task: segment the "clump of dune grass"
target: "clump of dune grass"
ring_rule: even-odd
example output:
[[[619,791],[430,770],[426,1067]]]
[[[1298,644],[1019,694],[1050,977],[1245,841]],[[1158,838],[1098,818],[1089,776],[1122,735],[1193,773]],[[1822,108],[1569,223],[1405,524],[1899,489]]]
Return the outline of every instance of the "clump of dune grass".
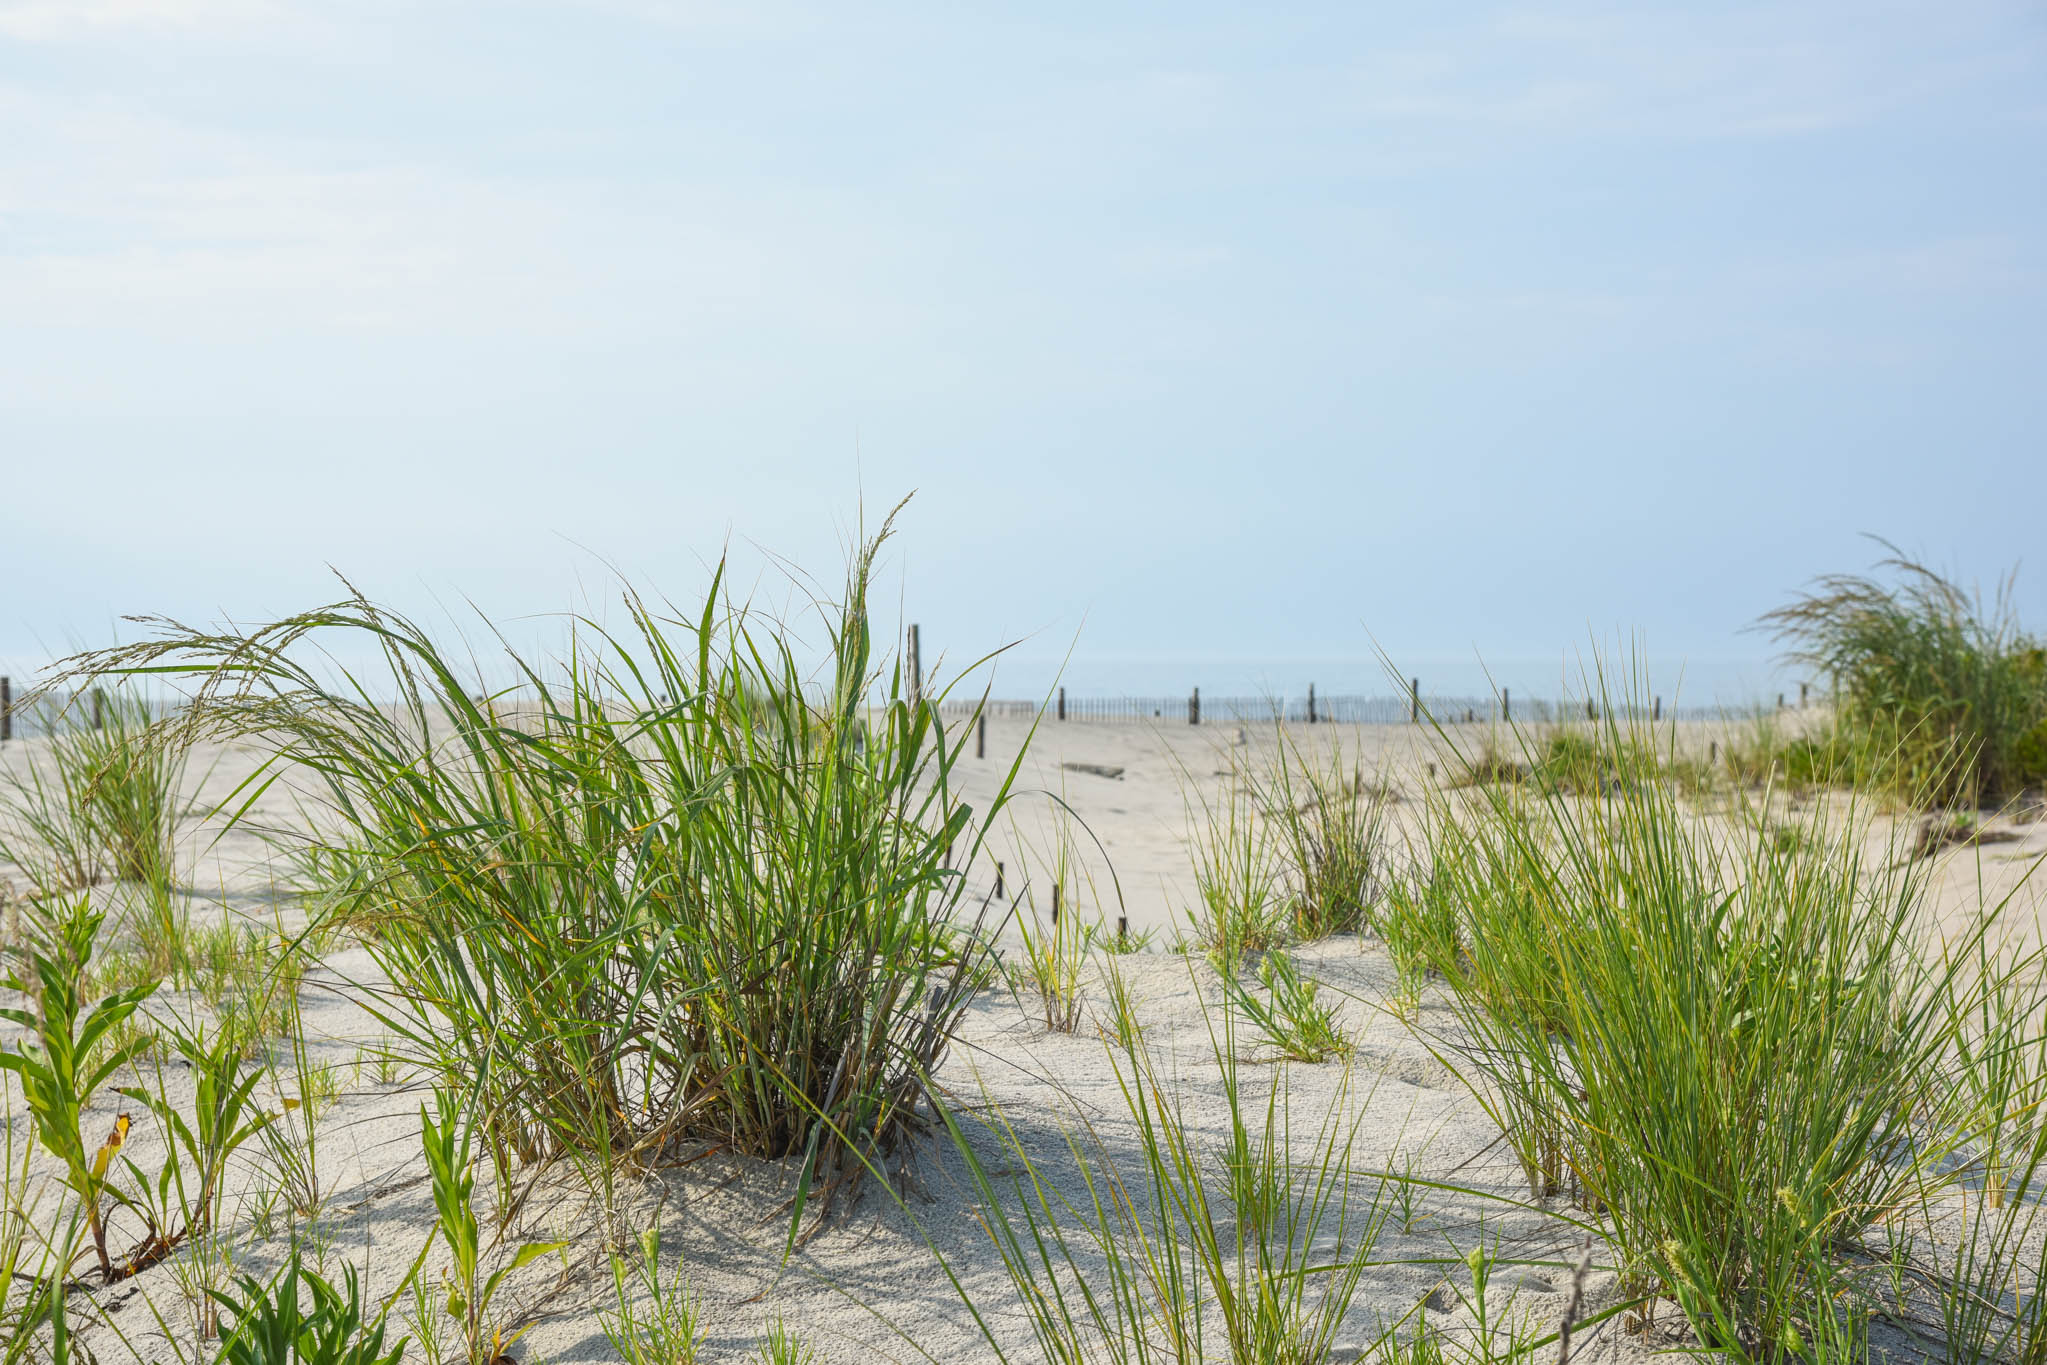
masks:
[[[115,687],[74,694],[62,713],[57,731],[20,763],[0,769],[0,860],[18,868],[39,895],[55,896],[96,885],[109,878],[137,883],[162,898],[173,876],[180,790],[186,766],[182,750],[150,741],[151,706],[125,688]]]
[[[1062,889],[1044,908],[1037,903],[1041,884],[1027,880],[1017,899],[1014,922],[1020,939],[1020,951],[1009,965],[1010,982],[1021,996],[1034,996],[1046,1028],[1052,1032],[1072,1032],[1077,1027],[1083,1010],[1083,988],[1088,965],[1100,927],[1098,921],[1085,918],[1071,890],[1071,868],[1064,851],[1055,854],[1046,885]]]
[[[1004,965],[1012,988],[1020,997],[1035,997],[1048,1032],[1072,1032],[1080,1022],[1089,961],[1098,949],[1109,956],[1143,949],[1144,936],[1130,936],[1126,917],[1119,917],[1119,932],[1111,932],[1099,907],[1103,894],[1092,869],[1077,853],[1077,830],[1083,830],[1062,798],[1056,798],[1047,849],[1019,840],[1014,864],[1024,870],[1023,882],[1011,906],[1021,951],[1011,954]],[[1109,889],[1120,907],[1120,890],[1112,871],[1108,878]]]
[[[1938,1325],[1946,1360],[2035,1362],[2047,1357],[2047,1123],[2040,1118],[2047,1103],[2047,1034],[2041,1029],[2043,1002],[2037,983],[2023,983],[1979,959],[1977,975],[1993,983],[1959,1004],[1954,1020],[1960,1062],[1953,1073],[1960,1101],[1979,1121],[1955,1156],[1955,1183],[1962,1193],[1959,1212],[1943,1209],[1935,1198],[1898,1215],[1897,1224],[1923,1233],[1896,1255],[1901,1300],[1917,1296],[1931,1310],[1922,1314]],[[1942,1229],[1936,1220],[1943,1214],[1961,1226]]]
[[[1221,791],[1213,797],[1186,778],[1195,795],[1187,810],[1192,845],[1197,901],[1188,911],[1193,943],[1225,977],[1235,974],[1246,955],[1282,946],[1288,939],[1291,917],[1288,900],[1283,891],[1272,829],[1259,815],[1256,782],[1246,773],[1228,777]]]
[[[1306,1129],[1296,1126],[1284,1073],[1275,1074],[1262,1104],[1243,1087],[1230,1009],[1210,1021],[1210,1050],[1221,1071],[1230,1137],[1218,1147],[1209,1143],[1189,1118],[1173,1075],[1140,1039],[1108,1047],[1136,1151],[1129,1163],[1077,1105],[1065,1133],[1065,1163],[1078,1183],[1052,1170],[1034,1142],[998,1107],[976,1120],[949,1108],[946,1120],[966,1168],[985,1235],[1000,1258],[1037,1350],[1030,1356],[1005,1347],[984,1307],[988,1292],[951,1281],[977,1321],[995,1360],[1046,1359],[1079,1365],[1224,1360],[1236,1365],[1316,1365],[1339,1358],[1337,1341],[1374,1259],[1390,1205],[1384,1180],[1354,1159],[1365,1102],[1346,1077],[1325,1111]]]
[[[465,1097],[500,1176],[568,1160],[609,1181],[619,1163],[650,1164],[711,1146],[800,1164],[790,1229],[919,1126],[922,1096],[986,963],[985,937],[948,850],[974,850],[1008,798],[1014,765],[985,810],[970,809],[951,782],[961,748],[939,724],[935,698],[912,702],[899,672],[874,649],[865,601],[886,526],[853,556],[843,601],[820,604],[825,662],[813,683],[791,629],[729,603],[721,569],[702,604],[685,613],[625,591],[623,631],[575,619],[567,655],[551,662],[504,650],[514,685],[491,696],[474,691],[474,670],[416,624],[359,596],[252,630],[218,633],[154,619],[155,640],[74,660],[86,677],[146,669],[189,679],[195,691],[167,738],[243,737],[318,779],[323,824],[346,872],[323,889],[330,913],[355,925],[391,990],[373,1003],[419,1065]],[[383,669],[333,678],[321,661],[321,644],[378,649]]]
[[[1224,984],[1228,998],[1240,1015],[1256,1029],[1260,1041],[1291,1060],[1312,1063],[1352,1053],[1352,1043],[1338,1022],[1333,1006],[1321,997],[1319,982],[1302,976],[1287,953],[1276,950],[1263,955],[1258,973],[1259,992],[1235,978],[1226,978]]]
[[[1529,785],[1432,798],[1423,835],[1434,889],[1457,916],[1457,957],[1439,960],[1460,1027],[1437,1043],[1505,1128],[1536,1196],[1570,1192],[1605,1228],[1635,1289],[1675,1299],[1703,1344],[1752,1357],[1854,1354],[1875,1303],[1863,1288],[1854,1247],[1869,1230],[1942,1185],[1948,1157],[1980,1128],[1975,1107],[1957,1102],[1958,1018],[2015,965],[1987,973],[1954,947],[1924,957],[1923,878],[1903,859],[1864,862],[1862,811],[1815,815],[1804,839],[1788,845],[1760,834],[1758,824],[1691,820],[1651,760],[1653,739],[1610,721],[1599,730],[1600,762],[1613,778],[1597,797]],[[1970,932],[1979,944],[1998,915],[1994,906]]]
[[[1710,775],[1725,780],[1737,790],[1769,787],[1793,793],[1838,786],[1882,787],[1897,775],[1892,753],[1876,736],[1846,727],[1830,716],[1807,719],[1794,728],[1785,724],[1782,713],[1764,705],[1736,717],[1718,744],[1719,762]]]
[[[2009,577],[1989,602],[1882,541],[1889,553],[1873,575],[1841,574],[1822,577],[1810,592],[1762,617],[1759,624],[1789,648],[1788,658],[1833,681],[1835,721],[1876,764],[1863,775],[1894,794],[1940,805],[1974,804],[2008,798],[2026,784],[2047,778],[2047,646],[2020,627],[2012,604]]]
[[[1357,759],[1348,760],[1337,745],[1319,761],[1304,754],[1294,736],[1281,725],[1274,759],[1259,777],[1261,799],[1273,830],[1295,938],[1312,939],[1363,930],[1383,889],[1388,804],[1391,795]]]

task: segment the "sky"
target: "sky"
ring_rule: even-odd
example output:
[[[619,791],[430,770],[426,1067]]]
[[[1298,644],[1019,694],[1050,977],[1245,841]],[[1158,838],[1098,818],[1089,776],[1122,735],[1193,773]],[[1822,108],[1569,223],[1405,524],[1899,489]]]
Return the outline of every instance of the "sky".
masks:
[[[1383,688],[1382,657],[1440,687],[1470,686],[1483,666],[1530,689],[1593,646],[1637,649],[1697,698],[1785,685],[1752,621],[1819,573],[1871,565],[1874,532],[1986,591],[2041,543],[2047,480],[2047,9],[2023,2],[1433,5],[839,5],[539,0],[0,0],[0,663],[21,672],[124,631],[123,614],[259,622],[335,598],[337,569],[372,596],[458,629],[607,604],[619,575],[685,602],[728,551],[736,583],[786,607],[812,582],[834,588],[848,543],[907,494],[878,594],[950,662],[1014,641],[996,689],[1156,692]],[[2018,575],[2020,614],[2047,629],[2047,563]]]

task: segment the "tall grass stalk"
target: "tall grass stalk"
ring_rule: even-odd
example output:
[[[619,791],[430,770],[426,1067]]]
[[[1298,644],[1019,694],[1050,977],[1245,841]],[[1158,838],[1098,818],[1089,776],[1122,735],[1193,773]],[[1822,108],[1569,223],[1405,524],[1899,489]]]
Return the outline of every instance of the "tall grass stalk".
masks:
[[[158,620],[153,641],[74,660],[79,674],[166,673],[193,683],[193,696],[165,740],[233,735],[271,745],[275,763],[236,797],[244,806],[285,763],[315,776],[351,875],[328,891],[395,988],[379,1008],[422,1063],[471,1097],[499,1174],[568,1159],[608,1182],[618,1162],[654,1162],[704,1142],[756,1157],[800,1159],[792,1226],[863,1167],[857,1156],[890,1154],[918,1121],[920,1100],[983,968],[985,943],[947,849],[956,841],[974,853],[1009,797],[1014,763],[985,810],[969,808],[951,779],[972,721],[948,737],[933,700],[911,701],[898,671],[875,655],[865,599],[886,526],[854,556],[843,602],[821,605],[826,660],[821,686],[812,686],[792,634],[729,603],[721,571],[700,607],[685,615],[626,591],[621,632],[577,619],[568,656],[552,665],[505,650],[514,685],[479,699],[472,672],[418,626],[359,597],[246,632],[208,632]],[[382,670],[332,680],[315,645],[376,646]]]

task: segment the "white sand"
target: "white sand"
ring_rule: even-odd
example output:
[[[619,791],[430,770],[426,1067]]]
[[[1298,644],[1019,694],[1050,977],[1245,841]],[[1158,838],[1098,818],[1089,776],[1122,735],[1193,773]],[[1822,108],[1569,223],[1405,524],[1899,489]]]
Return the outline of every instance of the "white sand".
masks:
[[[658,1217],[669,1256],[682,1254],[704,1310],[707,1360],[739,1359],[752,1351],[768,1316],[784,1316],[830,1360],[983,1360],[991,1354],[939,1266],[942,1252],[1017,1359],[1036,1359],[1015,1295],[978,1224],[957,1154],[928,1140],[913,1163],[907,1215],[877,1188],[781,1264],[788,1171],[720,1158],[649,1176],[618,1196],[618,1222],[631,1231]],[[1343,1064],[1246,1067],[1253,1106],[1283,1077],[1303,1145],[1334,1103],[1358,1126],[1354,1166],[1399,1168],[1520,1198],[1519,1175],[1478,1106],[1408,1030],[1379,1008],[1393,976],[1382,951],[1352,938],[1302,949],[1303,967],[1354,995],[1343,1011],[1360,1044],[1347,1078]],[[1168,936],[1192,893],[1183,779],[1218,792],[1239,741],[1237,727],[1044,722],[1019,786],[1062,795],[1079,824],[1101,914],[1128,913],[1133,929]],[[297,1233],[323,1246],[330,1272],[349,1260],[364,1268],[371,1295],[389,1294],[414,1262],[433,1214],[418,1142],[419,1084],[378,1085],[370,1068],[342,1073],[346,1093],[319,1122],[318,1167],[328,1200],[317,1220]],[[1003,990],[976,1001],[940,1078],[962,1101],[997,1101],[1044,1170],[1081,1198],[1061,1133],[1083,1118],[1126,1169],[1132,1151],[1128,1120],[1091,1010],[1079,1034],[1050,1036]],[[611,1302],[610,1276],[599,1260],[603,1217],[573,1179],[547,1181],[505,1240],[570,1237],[577,1245],[512,1277],[509,1301],[540,1316],[515,1353],[521,1360],[613,1360],[596,1313]],[[1213,974],[1192,959],[1160,953],[1121,960],[1130,968],[1150,1036],[1202,1141],[1218,1146],[1227,1129],[1202,1001],[1213,998]],[[1508,1256],[1557,1261],[1573,1254],[1552,1219],[1469,1195],[1429,1194],[1410,1225],[1390,1224],[1379,1246],[1385,1260],[1447,1254],[1499,1237]],[[92,1296],[84,1339],[102,1361],[192,1359],[191,1317],[168,1264]],[[260,838],[192,825],[184,870],[196,924],[228,914],[290,923],[291,902]],[[318,1060],[343,1065],[384,1040],[374,1020],[349,1001],[373,972],[366,952],[348,949],[314,975],[304,1002]],[[2020,840],[1950,856],[1935,885],[1936,905],[1951,920],[1976,913],[1981,889],[1994,899],[2047,850],[2047,823],[2014,826]],[[1296,732],[1312,744],[1341,743],[1399,788],[1415,789],[1433,753],[1416,727],[1321,727]],[[1433,1272],[1401,1266],[1367,1277],[1339,1344],[1353,1348],[1369,1339],[1375,1322],[1410,1312],[1439,1281]],[[289,1248],[286,1218],[265,1238],[251,1225],[257,1173],[243,1168],[229,1192],[241,1271],[267,1276]],[[1043,795],[1021,795],[996,841],[1016,887],[1017,840],[1047,852],[1058,822]],[[1023,721],[992,721],[988,759],[964,758],[960,775],[970,800],[983,803],[1026,732]],[[1560,1313],[1567,1273],[1507,1270],[1498,1281],[1547,1322]],[[218,801],[250,771],[248,750],[198,754],[190,772],[202,801]],[[139,1117],[127,1154],[151,1172],[161,1150],[149,1120]],[[1589,1354],[1635,1356],[1648,1348],[1613,1325],[1602,1330]],[[288,825],[298,815],[281,787],[260,802],[252,817]],[[103,1094],[86,1125],[95,1136],[127,1102]],[[2025,889],[2018,919],[2037,926],[2041,902],[2038,882]],[[1115,780],[1064,770],[1067,761],[1123,767]],[[13,742],[0,762],[33,762],[35,743]],[[1615,1291],[1612,1275],[1593,1276],[1592,1305]],[[1424,1004],[1419,1028],[1443,1026],[1441,1006]],[[17,1137],[26,1130],[10,1083],[8,1116]],[[1006,1164],[985,1134],[977,1143],[992,1165]],[[992,866],[971,869],[977,885],[991,890]],[[182,1103],[190,1084],[173,1076],[169,1094]],[[437,1247],[426,1264],[435,1281],[445,1256]],[[1460,1314],[1430,1309],[1432,1320],[1455,1324]],[[1269,735],[1251,733],[1245,747],[1270,745]]]

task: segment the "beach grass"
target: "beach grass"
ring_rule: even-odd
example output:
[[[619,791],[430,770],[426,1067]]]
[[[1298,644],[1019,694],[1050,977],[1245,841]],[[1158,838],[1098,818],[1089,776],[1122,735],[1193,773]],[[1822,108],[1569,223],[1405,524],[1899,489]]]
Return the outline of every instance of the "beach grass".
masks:
[[[1788,648],[1788,658],[1831,680],[1835,724],[1851,738],[1843,749],[1857,777],[1900,798],[1940,806],[1972,806],[2006,800],[2028,784],[2047,781],[2047,644],[2023,629],[2015,615],[2008,577],[1989,601],[1882,541],[1887,554],[1872,573],[1827,575],[1801,596],[1763,616],[1758,624]]]
[[[749,1156],[801,1161],[791,1230],[862,1169],[854,1156],[886,1155],[918,1122],[918,1101],[972,992],[985,979],[987,945],[949,855],[955,843],[973,853],[1007,799],[1008,779],[980,810],[968,807],[949,780],[962,748],[873,645],[865,599],[886,526],[854,555],[843,601],[819,604],[826,664],[813,686],[789,630],[730,604],[718,579],[698,608],[684,614],[624,593],[625,631],[578,620],[569,652],[555,663],[505,654],[513,685],[479,695],[470,669],[417,625],[358,597],[256,629],[220,634],[158,621],[152,641],[79,659],[82,675],[173,674],[195,685],[165,744],[228,736],[270,745],[274,762],[235,799],[246,804],[282,763],[318,776],[331,859],[349,874],[328,888],[331,913],[355,926],[391,989],[371,1002],[423,1067],[468,1098],[501,1178],[569,1161],[598,1180],[712,1144]],[[316,646],[338,635],[377,646],[385,671],[378,677],[322,673]]]
[[[1439,1045],[1507,1132],[1535,1196],[1569,1194],[1606,1229],[1634,1286],[1677,1303],[1702,1344],[1752,1357],[1854,1354],[1871,1308],[1845,1249],[1943,1184],[1944,1161],[1977,1130],[1979,1114],[1954,1100],[1962,1018],[1983,993],[2038,967],[2037,957],[2002,963],[1953,943],[1928,959],[1922,876],[1908,859],[1865,860],[1866,807],[1823,814],[1789,847],[1746,823],[1716,824],[1691,817],[1655,756],[1655,735],[1615,720],[1599,730],[1600,794],[1583,797],[1564,787],[1475,787],[1431,800],[1425,835],[1430,882],[1408,900],[1453,907],[1456,951],[1426,953],[1448,987],[1460,1027]],[[1968,942],[1988,943],[1993,905]]]

